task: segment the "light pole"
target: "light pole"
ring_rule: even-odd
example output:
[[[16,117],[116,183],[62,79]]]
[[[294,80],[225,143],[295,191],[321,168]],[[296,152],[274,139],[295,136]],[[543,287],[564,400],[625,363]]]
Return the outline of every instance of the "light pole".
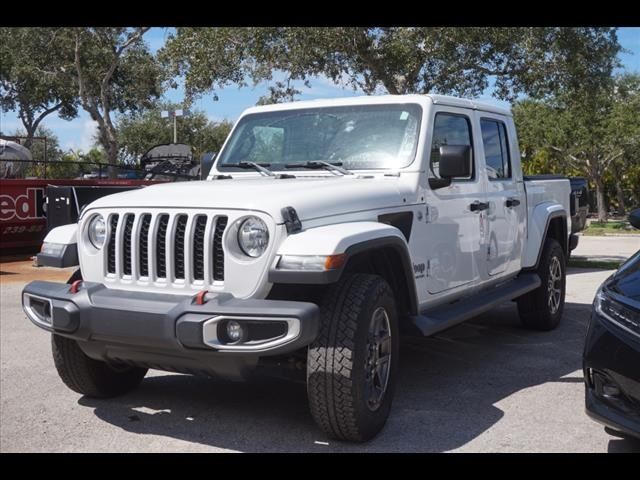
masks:
[[[183,109],[175,109],[177,110],[169,111],[161,111],[161,117],[164,118],[173,117],[173,144],[177,143],[177,127],[176,118],[184,115],[184,113]]]

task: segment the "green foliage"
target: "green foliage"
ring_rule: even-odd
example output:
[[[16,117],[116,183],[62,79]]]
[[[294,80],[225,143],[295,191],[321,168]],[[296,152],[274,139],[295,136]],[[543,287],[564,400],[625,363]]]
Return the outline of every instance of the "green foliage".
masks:
[[[77,105],[81,105],[98,125],[98,139],[106,154],[107,160],[114,165],[117,161],[118,145],[112,115],[117,112],[124,113],[150,108],[162,92],[163,71],[143,40],[143,35],[149,28],[101,27],[63,28],[0,28],[0,84],[1,104],[4,109],[17,109],[28,133],[32,135],[43,116],[57,110],[63,118],[75,117]]]
[[[77,91],[73,84],[67,80],[57,68],[64,60],[63,52],[53,46],[57,38],[57,28],[13,28],[1,27],[0,33],[0,104],[2,110],[15,110],[23,124],[28,138],[24,146],[31,148],[31,138],[45,117],[55,112],[63,119],[70,120],[77,116]]]
[[[46,137],[46,169],[44,164],[45,158],[45,143],[41,140],[34,140],[30,149],[33,160],[39,162],[24,167],[21,176],[28,177],[59,179],[64,178],[75,178],[80,177],[85,173],[97,170],[95,163],[106,163],[106,156],[103,150],[95,147],[87,152],[70,150],[64,151],[60,148],[59,140],[52,130],[40,125],[35,133],[35,137]],[[19,129],[14,132],[13,136],[24,136],[25,132]]]
[[[593,89],[607,79],[618,64],[616,56],[620,49],[615,28],[550,28],[389,27],[379,28],[347,27],[279,27],[215,28],[179,27],[160,52],[160,58],[167,67],[170,74],[184,76],[187,93],[193,95],[215,90],[229,84],[245,85],[250,81],[273,80],[273,71],[285,72],[288,81],[276,83],[271,92],[271,102],[292,97],[297,92],[289,87],[289,80],[307,80],[312,77],[322,75],[337,83],[360,89],[369,95],[381,89],[393,94],[410,93],[445,93],[463,96],[477,96],[487,87],[489,77],[495,76],[495,94],[498,98],[511,99],[522,92],[539,98],[564,90],[571,91],[577,86]]]
[[[147,29],[116,27],[118,28],[97,27],[99,28],[61,29],[61,37],[65,37],[60,44],[67,52],[68,60],[75,61],[73,54],[78,41],[80,73],[77,66],[71,72],[71,79],[78,84],[82,78],[84,84],[81,100],[85,103],[94,103],[100,109],[114,110],[121,113],[149,108],[162,92],[160,81],[162,77],[161,69],[141,37]]]
[[[149,149],[158,144],[169,143],[173,142],[173,120],[168,118],[161,118],[161,110],[174,110],[182,106],[169,103],[161,103],[153,108],[120,116],[117,123],[117,133],[120,144],[120,157],[127,162],[134,162]],[[193,111],[187,115],[177,118],[177,134],[178,142],[192,145],[196,158],[206,152],[218,152],[231,129],[231,123],[226,121],[215,123],[209,121],[203,112]]]
[[[599,220],[606,220],[608,206],[616,205],[621,208],[625,202],[638,204],[638,185],[640,181],[640,123],[637,119],[640,111],[640,74],[623,74],[612,78],[600,88],[589,91],[582,87],[570,92],[560,92],[544,101],[526,100],[517,102],[513,108],[523,160],[523,167],[527,173],[556,173],[587,176],[596,192]]]
[[[616,222],[612,221],[607,222],[593,221],[589,225],[583,232],[584,235],[599,236],[610,234],[626,233],[640,235],[640,233],[627,221],[620,221]]]

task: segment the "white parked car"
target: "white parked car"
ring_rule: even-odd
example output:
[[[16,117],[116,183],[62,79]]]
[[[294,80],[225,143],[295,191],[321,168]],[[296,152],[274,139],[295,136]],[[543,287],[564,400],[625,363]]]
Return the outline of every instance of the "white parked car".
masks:
[[[36,325],[51,332],[55,364],[63,381],[74,391],[90,396],[106,397],[124,393],[138,386],[149,368],[238,379],[280,366],[305,370],[311,412],[318,425],[331,437],[362,442],[377,434],[389,415],[397,375],[400,331],[430,336],[515,298],[522,323],[528,327],[549,331],[561,320],[565,295],[565,258],[578,239],[571,235],[569,180],[561,177],[523,178],[514,120],[508,111],[474,101],[434,95],[406,95],[300,102],[250,108],[239,118],[206,181],[157,185],[103,197],[84,208],[78,224],[56,228],[47,237],[38,263],[62,267],[79,264],[79,270],[67,284],[35,281],[24,287],[23,310]]]

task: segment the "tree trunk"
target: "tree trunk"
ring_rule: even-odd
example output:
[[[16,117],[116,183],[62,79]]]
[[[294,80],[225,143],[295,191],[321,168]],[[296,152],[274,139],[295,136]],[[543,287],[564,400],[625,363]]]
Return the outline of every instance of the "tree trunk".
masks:
[[[118,142],[114,131],[113,133],[106,122],[102,122],[103,126],[99,128],[100,136],[99,140],[105,150],[107,162],[109,166],[108,172],[110,178],[116,178],[118,170],[117,168],[118,162]]]
[[[106,157],[109,168],[108,167],[109,178],[117,178],[118,150],[118,142],[115,130],[112,123],[106,120],[108,118],[109,112],[100,112],[94,104],[88,104],[89,106],[84,108],[89,112],[91,117],[98,125],[98,141],[101,145],[106,153]]]
[[[623,216],[626,215],[626,210],[624,193],[620,183],[616,182],[616,193],[618,204],[618,214]]]
[[[106,148],[107,158],[108,164],[110,165],[109,170],[109,178],[117,178],[118,169],[117,167],[118,163],[118,159],[117,155],[118,151],[118,144],[115,139],[109,141],[109,146],[107,150]]]
[[[30,150],[33,144],[33,138],[35,135],[35,128],[31,125],[22,124],[25,126],[26,134],[26,138],[23,144],[24,147]]]
[[[622,180],[622,174],[620,171],[620,167],[616,164],[614,171],[615,176],[618,180],[615,182],[616,194],[618,205],[618,214],[624,216],[626,215],[625,197],[623,192],[621,178]]]
[[[596,190],[596,199],[598,214],[598,222],[606,222],[608,217],[607,213],[607,209],[605,199],[605,189],[604,184],[601,178],[595,178]]]

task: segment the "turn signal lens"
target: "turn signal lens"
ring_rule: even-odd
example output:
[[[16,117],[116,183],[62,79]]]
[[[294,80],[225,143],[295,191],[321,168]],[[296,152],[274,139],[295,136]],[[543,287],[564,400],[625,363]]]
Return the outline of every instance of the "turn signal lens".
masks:
[[[347,255],[343,253],[344,254],[331,255],[326,257],[325,264],[324,263],[325,270],[335,270],[341,268],[345,264]]]
[[[41,248],[41,253],[48,255],[56,256],[60,256],[64,253],[65,244],[52,243],[44,242]]]
[[[283,255],[278,263],[277,268],[281,270],[308,271],[318,271],[335,270],[341,268],[346,261],[346,254],[341,254],[325,256],[303,255]]]

